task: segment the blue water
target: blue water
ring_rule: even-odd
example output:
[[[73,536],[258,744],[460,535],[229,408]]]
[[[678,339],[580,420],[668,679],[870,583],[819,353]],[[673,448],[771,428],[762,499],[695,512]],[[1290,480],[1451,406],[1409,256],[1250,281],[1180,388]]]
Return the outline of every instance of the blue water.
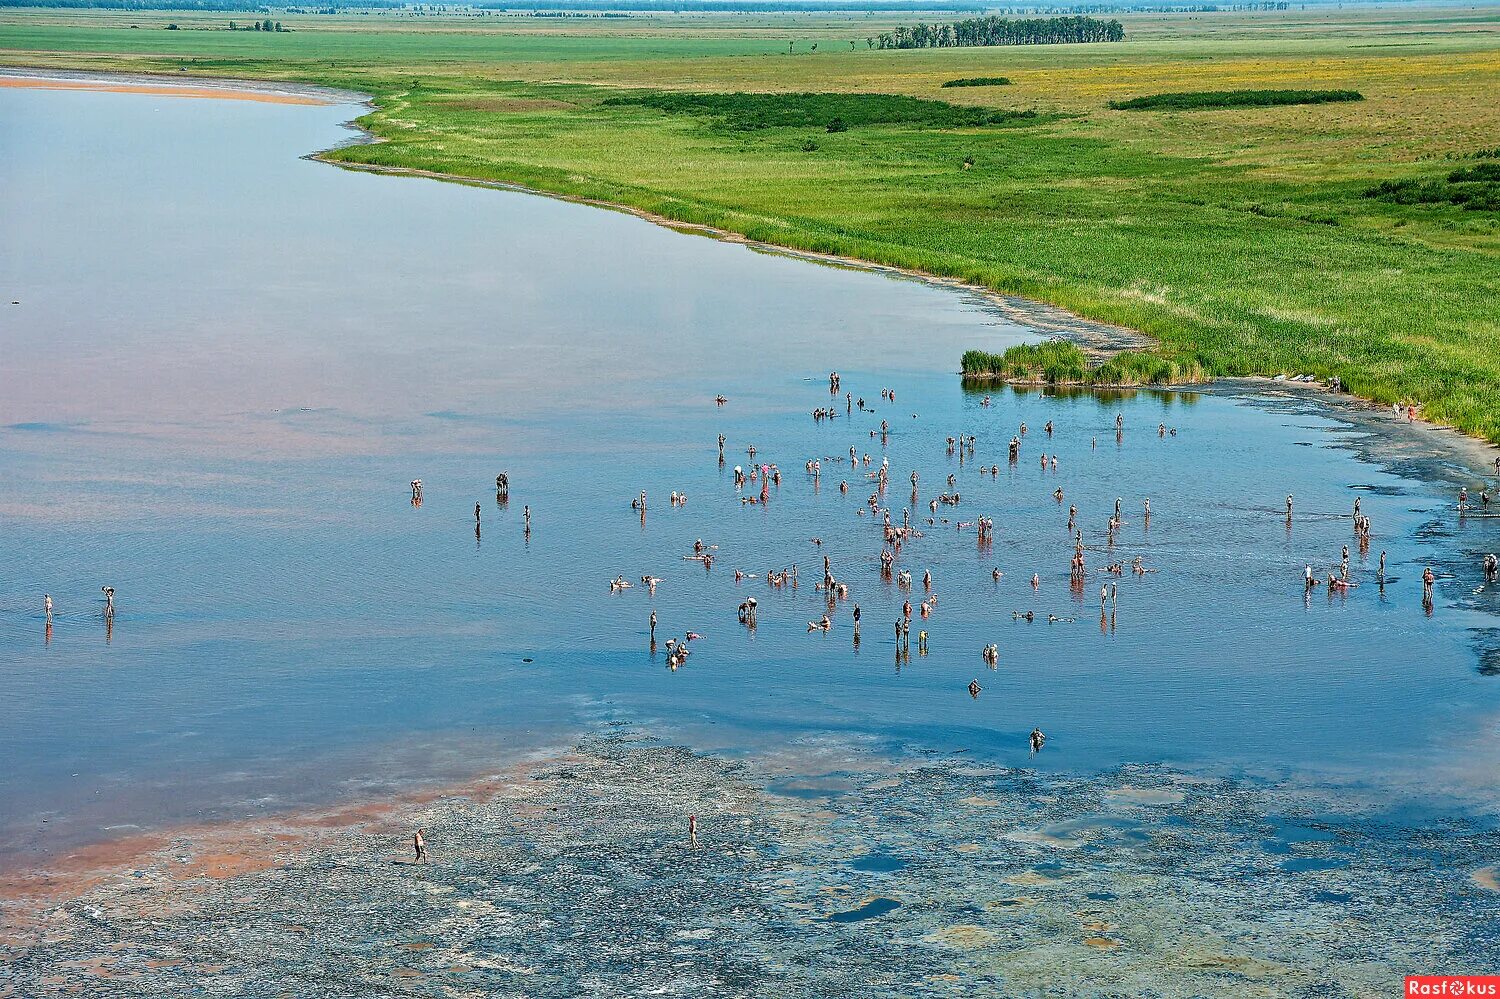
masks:
[[[856,858],[850,861],[849,865],[852,869],[864,872],[891,873],[904,869],[907,865],[907,861],[899,857],[887,854],[877,853],[871,853]]]
[[[892,899],[884,898],[875,898],[852,910],[843,911],[831,914],[827,917],[827,921],[839,923],[857,922],[880,917],[900,907],[900,903]]]
[[[297,157],[336,142],[354,109],[14,89],[0,92],[0,299],[0,369],[0,670],[0,850],[191,818],[252,813],[482,769],[515,750],[624,720],[730,752],[828,733],[1054,771],[1151,761],[1463,796],[1492,792],[1497,680],[1479,669],[1500,596],[1480,591],[1476,553],[1500,547],[1493,518],[1455,514],[1456,483],[1484,484],[1456,461],[1398,475],[1368,435],[1310,401],[1263,402],[1222,391],[1077,395],[965,390],[953,371],[964,348],[998,349],[1036,334],[982,300],[911,280],[831,267],[665,230],[625,215],[526,195],[342,171]],[[906,544],[896,567],[935,576],[929,655],[897,663],[891,626],[906,595],[878,575],[878,522],[859,515],[882,457],[892,462],[888,504],[898,523],[917,469],[924,536]],[[1140,555],[1157,573],[1068,584],[1067,504],[1077,504],[1091,568]],[[784,476],[768,505],[744,505],[730,477],[752,443]],[[852,591],[829,634],[811,633],[823,554]],[[950,472],[964,500],[938,517],[996,519],[992,550],[954,523],[924,523]],[[1347,542],[1358,587],[1342,597],[1301,591],[1304,563],[1326,575]],[[876,410],[814,424],[832,369]],[[674,673],[648,651],[647,616],[657,610],[660,639],[697,630],[691,659]],[[1370,552],[1357,550],[1348,514],[1357,495],[1375,524]],[[1419,606],[1421,568],[1448,571],[1431,616]],[[943,440],[962,431],[980,440],[972,463],[948,456]],[[681,558],[698,538],[719,547],[712,570]],[[764,573],[796,563],[801,587],[773,590]],[[746,595],[761,602],[753,635],[734,616]],[[1111,552],[1104,527],[1118,496],[1126,519]],[[1004,446],[1023,420],[1030,428],[1015,467]],[[1397,582],[1379,591],[1372,570],[1381,549]],[[1100,620],[1101,583],[1118,583],[1117,607]],[[104,584],[118,591],[112,625],[101,615]],[[862,644],[851,643],[850,604],[863,609]],[[1025,734],[1044,728],[1046,750],[1029,757]],[[509,473],[510,503],[497,505],[492,482]],[[58,603],[50,635],[41,612],[44,591]],[[629,505],[642,488],[651,500],[643,523]],[[664,578],[653,599],[637,581],[648,573]],[[979,656],[990,641],[1001,651],[995,672]],[[1298,511],[1289,530],[1280,512],[1289,491]],[[424,504],[409,503],[410,479],[424,480]],[[850,445],[873,464],[849,468]],[[638,585],[612,595],[616,574]]]

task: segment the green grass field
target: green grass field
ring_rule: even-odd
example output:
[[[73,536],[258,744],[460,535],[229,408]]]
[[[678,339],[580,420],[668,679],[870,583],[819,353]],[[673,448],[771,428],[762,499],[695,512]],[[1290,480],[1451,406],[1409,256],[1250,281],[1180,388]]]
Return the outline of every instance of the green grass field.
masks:
[[[1382,402],[1417,401],[1427,416],[1500,442],[1500,217],[1482,204],[1365,195],[1383,182],[1435,181],[1490,161],[1473,155],[1500,144],[1500,8],[1403,5],[1270,12],[1126,15],[1127,40],[1112,44],[871,51],[863,40],[901,20],[891,15],[709,15],[588,20],[279,14],[291,33],[226,32],[230,15],[0,10],[0,64],[271,78],[353,87],[375,95],[379,108],[363,122],[388,142],[337,150],[330,158],[500,180],[610,201],[792,247],[837,253],[973,281],[1147,332],[1168,361],[1218,374],[1337,373],[1353,391]],[[1358,90],[1362,102],[1184,111],[1112,111],[1109,102],[1178,91]],[[1009,77],[1009,87],[943,88],[954,78]],[[958,114],[922,101],[1037,116]],[[841,116],[847,131],[827,131],[824,114]],[[728,95],[784,93],[785,102]]]

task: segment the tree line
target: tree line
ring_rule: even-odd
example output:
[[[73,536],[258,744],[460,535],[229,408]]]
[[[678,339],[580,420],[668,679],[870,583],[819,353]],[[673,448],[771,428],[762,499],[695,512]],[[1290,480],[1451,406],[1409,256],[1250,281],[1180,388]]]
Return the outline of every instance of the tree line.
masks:
[[[1075,43],[1122,41],[1125,27],[1118,21],[1079,16],[1044,18],[1010,19],[992,15],[945,24],[925,23],[898,27],[866,41],[871,48],[896,49]]]

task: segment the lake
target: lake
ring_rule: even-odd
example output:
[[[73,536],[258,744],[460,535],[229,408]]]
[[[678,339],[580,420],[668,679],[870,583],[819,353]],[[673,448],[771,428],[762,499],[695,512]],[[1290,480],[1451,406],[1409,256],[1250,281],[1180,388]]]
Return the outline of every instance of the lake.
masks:
[[[7,859],[175,822],[254,815],[475,773],[515,754],[628,722],[731,756],[833,732],[892,754],[929,750],[1061,773],[1091,773],[1134,762],[1341,789],[1418,822],[1440,808],[1491,814],[1496,792],[1497,590],[1483,585],[1478,556],[1500,547],[1495,518],[1456,511],[1457,487],[1494,488],[1443,436],[1256,386],[1103,394],[964,387],[955,372],[965,348],[999,349],[1040,335],[1021,314],[960,290],[671,231],[632,216],[533,195],[341,170],[300,157],[343,140],[359,107],[0,88],[0,542],[0,669],[0,855]],[[896,560],[916,578],[911,595],[880,575],[881,527],[865,506],[885,458],[894,520],[908,506],[921,529]],[[897,661],[892,625],[930,568],[936,595],[926,654]],[[815,632],[823,555],[850,590],[829,633]],[[768,503],[744,504],[731,470],[767,461],[782,471]],[[1326,577],[1347,543],[1356,587],[1342,595],[1302,591],[1304,565]],[[1091,572],[1081,591],[1069,587],[1068,505],[1077,505]],[[701,632],[681,670],[647,649],[653,608],[660,638]],[[1367,551],[1351,530],[1355,498],[1374,522]],[[1104,563],[1140,557],[1152,573],[1104,576]],[[1440,573],[1434,612],[1421,608],[1421,570]],[[796,564],[800,586],[772,589],[765,574]],[[718,547],[712,568],[684,558],[697,539]],[[747,595],[760,601],[753,634],[735,620]],[[944,442],[963,433],[978,441],[962,464]],[[994,517],[994,544],[980,546],[970,522]],[[833,370],[867,413],[827,389]],[[1114,609],[1101,620],[1098,590],[1116,583]],[[1049,742],[1031,758],[1025,735],[1037,725]],[[962,502],[930,512],[928,501],[955,489]],[[851,605],[862,607],[862,643],[851,642]],[[102,585],[117,589],[114,619],[104,618]],[[1124,522],[1111,541],[1106,525],[1119,497]],[[1005,444],[1029,425],[1015,465]],[[510,476],[508,504],[494,495],[499,472]],[[1381,550],[1392,581],[1376,585]]]

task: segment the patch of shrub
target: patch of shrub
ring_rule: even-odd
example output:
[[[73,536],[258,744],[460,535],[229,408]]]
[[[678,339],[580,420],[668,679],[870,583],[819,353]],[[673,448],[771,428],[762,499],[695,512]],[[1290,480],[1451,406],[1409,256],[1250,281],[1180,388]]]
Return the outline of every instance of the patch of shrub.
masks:
[[[1471,168],[1457,170],[1449,174],[1447,179],[1449,183],[1482,182],[1500,182],[1500,163],[1484,163]]]
[[[819,145],[814,139],[808,138],[801,146],[802,151],[807,152],[813,152],[819,150]]]
[[[1451,204],[1467,210],[1494,212],[1500,211],[1500,163],[1482,163],[1474,167],[1456,170],[1441,179],[1434,178],[1385,181],[1366,190],[1363,196],[1405,205],[1432,205]]]
[[[733,130],[752,130],[783,127],[826,127],[839,120],[847,128],[885,124],[894,124],[943,129],[1030,124],[1051,119],[1032,110],[1012,111],[954,105],[941,101],[886,94],[797,93],[707,93],[636,91],[603,100],[605,106],[643,106],[667,113],[715,118]]]
[[[943,88],[1002,86],[1011,85],[1011,79],[1004,77],[975,77],[973,78],[961,78],[947,81],[942,84]]]
[[[1196,110],[1314,104],[1364,100],[1363,95],[1356,91],[1346,90],[1237,90],[1232,91],[1179,92],[1150,95],[1122,101],[1111,101],[1108,107],[1118,110]]]
[[[829,121],[826,127],[827,133],[836,133],[848,131],[848,126],[841,117],[835,117]]]

